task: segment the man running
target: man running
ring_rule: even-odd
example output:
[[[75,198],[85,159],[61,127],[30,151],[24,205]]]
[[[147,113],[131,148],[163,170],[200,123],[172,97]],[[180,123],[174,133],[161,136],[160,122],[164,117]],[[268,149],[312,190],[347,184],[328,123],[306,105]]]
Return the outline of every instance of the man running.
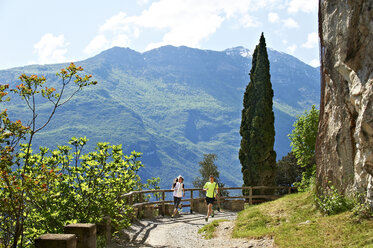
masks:
[[[204,191],[206,191],[206,201],[208,208],[207,215],[205,219],[206,223],[208,220],[209,216],[214,217],[214,214],[212,209],[215,199],[215,197],[218,192],[218,185],[215,181],[214,183],[214,176],[210,174],[209,181],[208,183],[207,181],[203,188]]]

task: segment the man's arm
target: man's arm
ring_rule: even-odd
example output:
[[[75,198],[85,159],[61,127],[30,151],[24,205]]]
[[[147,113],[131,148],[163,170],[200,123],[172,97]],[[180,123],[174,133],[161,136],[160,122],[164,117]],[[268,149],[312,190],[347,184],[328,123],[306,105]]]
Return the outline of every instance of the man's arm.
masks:
[[[207,183],[203,186],[203,191],[207,191],[208,190]]]

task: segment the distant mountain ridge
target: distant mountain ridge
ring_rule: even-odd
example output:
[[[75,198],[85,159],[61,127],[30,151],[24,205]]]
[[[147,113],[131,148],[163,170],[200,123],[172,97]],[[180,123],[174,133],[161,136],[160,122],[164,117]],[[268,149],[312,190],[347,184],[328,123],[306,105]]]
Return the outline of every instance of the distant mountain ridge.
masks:
[[[238,151],[240,143],[239,129],[241,117],[243,93],[249,81],[249,73],[251,66],[251,58],[250,51],[243,47],[232,48],[224,51],[203,50],[186,47],[165,46],[142,53],[126,48],[114,47],[86,60],[75,63],[84,68],[86,73],[91,73],[99,83],[95,86],[80,92],[74,100],[60,109],[46,131],[37,137],[36,145],[45,145],[51,148],[66,143],[71,136],[86,136],[91,140],[86,151],[94,147],[95,143],[106,141],[115,144],[122,144],[125,151],[135,150],[143,153],[143,161],[146,167],[140,175],[145,178],[161,176],[162,180],[161,185],[167,187],[170,181],[179,174],[183,175],[189,185],[198,173],[198,161],[202,161],[203,153],[214,153],[218,155],[217,164],[221,172],[221,179],[228,185],[240,185],[242,181],[241,168],[238,158]],[[274,91],[274,103],[276,136],[275,147],[278,160],[290,151],[287,135],[291,132],[293,123],[297,114],[301,114],[313,104],[318,106],[320,93],[319,84],[319,68],[314,68],[287,54],[268,49],[271,73],[271,80]],[[0,83],[15,83],[17,77],[22,73],[34,73],[47,76],[52,84],[57,84],[55,73],[65,65],[29,66],[0,71]],[[24,106],[17,102],[9,107],[14,116],[22,119],[26,118]],[[41,103],[41,118],[46,115],[46,103]]]

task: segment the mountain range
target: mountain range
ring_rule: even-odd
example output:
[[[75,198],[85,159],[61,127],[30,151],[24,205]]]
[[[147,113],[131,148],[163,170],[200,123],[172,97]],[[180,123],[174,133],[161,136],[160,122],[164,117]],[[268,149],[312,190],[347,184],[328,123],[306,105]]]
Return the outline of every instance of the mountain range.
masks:
[[[241,46],[221,51],[204,50],[185,47],[165,46],[142,53],[126,48],[114,47],[86,60],[74,63],[84,68],[86,73],[92,74],[98,84],[83,90],[70,102],[60,108],[47,128],[35,137],[34,150],[40,145],[54,148],[58,145],[66,144],[71,136],[85,136],[90,140],[85,152],[92,151],[97,142],[109,142],[113,144],[122,144],[126,154],[133,150],[143,153],[142,160],[145,166],[140,172],[141,178],[161,177],[161,187],[169,188],[174,177],[182,174],[188,187],[192,187],[192,182],[199,172],[198,162],[202,160],[204,153],[215,153],[218,157],[216,163],[220,171],[220,180],[228,186],[240,186],[242,182],[241,166],[238,157],[238,152],[241,138],[239,134],[243,95],[249,80],[249,72],[251,68],[251,51]],[[288,135],[297,116],[310,109],[312,104],[319,105],[320,91],[320,83],[319,68],[314,68],[287,54],[268,49],[272,87],[274,91],[275,135],[275,149],[278,161],[291,150]],[[44,75],[52,86],[57,87],[60,83],[55,74],[68,64],[54,64],[52,65],[34,65],[9,69],[0,71],[0,82],[16,85],[20,73]],[[15,100],[7,107],[12,117],[25,121],[31,119],[25,105],[19,100]],[[46,117],[50,110],[48,102],[41,101],[38,106],[40,120]]]

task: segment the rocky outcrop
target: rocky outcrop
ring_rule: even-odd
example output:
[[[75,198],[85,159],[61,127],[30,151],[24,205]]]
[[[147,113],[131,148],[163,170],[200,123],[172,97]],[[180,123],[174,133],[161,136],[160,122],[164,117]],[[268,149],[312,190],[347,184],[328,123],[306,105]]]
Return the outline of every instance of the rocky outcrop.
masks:
[[[319,26],[321,46],[321,63],[321,96],[319,133],[316,146],[317,174],[317,182],[322,188],[326,187],[329,181],[342,192],[348,195],[357,192],[366,192],[368,201],[373,207],[373,65],[373,0],[319,0]]]

